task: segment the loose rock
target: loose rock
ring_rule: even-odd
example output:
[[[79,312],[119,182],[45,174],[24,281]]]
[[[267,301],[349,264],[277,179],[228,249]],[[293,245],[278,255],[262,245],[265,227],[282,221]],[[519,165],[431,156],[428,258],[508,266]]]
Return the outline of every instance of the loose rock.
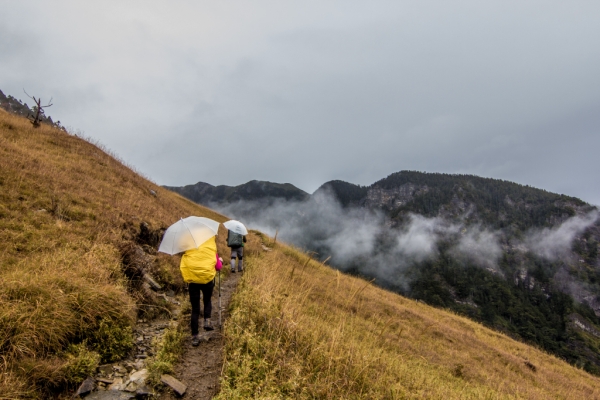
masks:
[[[136,398],[144,399],[154,395],[154,393],[148,386],[144,385],[141,386],[140,385],[136,391]]]
[[[115,378],[113,383],[108,387],[108,390],[113,391],[119,391],[123,389],[123,379],[120,377],[116,377],[118,378]]]
[[[89,378],[85,379],[78,389],[74,396],[77,397],[84,397],[95,389],[95,380],[91,377],[87,377]]]
[[[174,390],[174,392],[180,396],[184,395],[187,389],[187,386],[175,378],[169,375],[166,374],[161,376],[161,382],[166,385],[170,387]]]
[[[137,388],[138,388],[136,383],[134,382],[129,382],[125,388],[124,391],[134,393],[132,392],[136,392]]]
[[[113,371],[113,365],[111,364],[104,364],[106,365],[102,365],[97,368],[98,372],[106,376],[112,373]]]
[[[127,370],[124,366],[120,365],[116,365],[112,368],[117,372],[124,375],[127,374],[128,371]]]
[[[130,375],[129,380],[130,382],[134,382],[138,385],[142,385],[146,383],[145,382],[148,376],[148,372],[146,368],[136,372]]]

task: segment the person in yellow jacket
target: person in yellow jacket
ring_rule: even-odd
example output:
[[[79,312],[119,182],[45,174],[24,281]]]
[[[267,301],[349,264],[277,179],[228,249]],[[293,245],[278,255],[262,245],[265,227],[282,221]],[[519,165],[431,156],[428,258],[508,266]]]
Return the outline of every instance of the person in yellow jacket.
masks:
[[[217,253],[217,249],[215,237],[214,236],[195,249],[189,250],[184,253],[181,259],[180,268],[184,281],[188,284],[189,295],[192,309],[191,320],[192,345],[196,346],[200,343],[198,335],[199,331],[198,322],[200,314],[200,293],[202,293],[204,309],[204,329],[208,331],[213,329],[211,320],[212,306],[211,300],[212,294],[215,284],[215,279],[216,272],[221,270],[222,262]]]

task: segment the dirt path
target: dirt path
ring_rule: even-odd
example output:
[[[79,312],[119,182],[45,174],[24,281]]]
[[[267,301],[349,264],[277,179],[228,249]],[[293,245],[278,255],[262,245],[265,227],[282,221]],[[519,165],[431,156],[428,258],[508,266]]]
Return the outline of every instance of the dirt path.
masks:
[[[203,339],[198,347],[192,347],[189,338],[185,343],[186,348],[182,360],[176,367],[173,375],[188,387],[184,398],[193,399],[210,399],[219,391],[219,378],[222,371],[224,339],[218,327],[218,290],[216,286],[212,299],[213,307],[212,320],[216,330],[208,332],[200,331]],[[221,293],[222,309],[222,322],[226,320],[228,316],[227,312],[230,299],[236,287],[241,274],[237,273],[230,275],[227,280],[222,281]],[[158,397],[165,400],[180,399],[169,388]]]

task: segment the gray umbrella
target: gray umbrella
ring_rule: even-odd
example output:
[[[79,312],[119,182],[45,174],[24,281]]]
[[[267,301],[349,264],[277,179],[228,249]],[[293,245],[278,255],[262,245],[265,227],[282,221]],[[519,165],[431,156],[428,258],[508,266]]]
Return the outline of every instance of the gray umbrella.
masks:
[[[172,255],[188,250],[197,248],[203,243],[217,234],[219,223],[208,218],[191,216],[174,223],[166,230],[159,247],[158,251]]]
[[[237,233],[242,235],[246,235],[249,233],[248,232],[245,226],[240,222],[236,220],[229,220],[223,224],[227,229],[235,233]]]

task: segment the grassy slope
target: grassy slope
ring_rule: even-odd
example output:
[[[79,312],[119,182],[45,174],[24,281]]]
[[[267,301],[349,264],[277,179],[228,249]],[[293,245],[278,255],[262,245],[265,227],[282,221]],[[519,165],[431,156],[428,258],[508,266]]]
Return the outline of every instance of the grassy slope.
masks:
[[[465,318],[425,305],[378,288],[361,279],[345,275],[309,259],[306,255],[289,247],[277,245],[274,250],[248,259],[247,271],[232,302],[232,316],[225,324],[228,344],[220,399],[245,398],[356,398],[399,399],[411,398],[476,399],[516,398],[539,399],[600,399],[600,379],[573,367],[559,359],[493,331]]]
[[[0,109],[0,399],[40,395],[32,388],[34,384],[63,387],[80,379],[78,375],[100,360],[94,350],[107,345],[107,337],[126,341],[129,327],[135,322],[136,298],[122,270],[120,246],[130,239],[142,220],[153,229],[168,226],[181,217],[197,215],[224,221],[225,217],[193,203],[146,180],[96,146],[84,140],[48,126],[34,129],[26,119],[7,114]],[[155,269],[161,272],[163,280],[179,280],[177,257],[153,254],[152,258]],[[84,343],[87,349],[68,347],[73,343]],[[225,248],[223,235],[219,235],[219,249]]]
[[[233,315],[226,328],[228,343],[221,398],[271,397],[372,398],[599,398],[600,380],[532,348],[512,340],[468,320],[389,293],[311,261],[301,253],[282,245],[263,253],[259,243],[250,242],[246,275],[234,300]],[[131,227],[144,221],[154,228],[165,227],[183,215],[203,215],[223,222],[224,217],[165,190],[144,179],[90,143],[49,127],[35,129],[24,119],[0,113],[0,398],[19,398],[31,393],[37,378],[64,380],[74,366],[73,359],[98,361],[91,350],[69,350],[69,343],[93,341],[102,321],[133,323],[136,304],[123,272],[119,247],[131,237]],[[153,259],[168,278],[178,276],[176,258],[159,255]],[[222,233],[218,242],[220,251],[225,250]]]

